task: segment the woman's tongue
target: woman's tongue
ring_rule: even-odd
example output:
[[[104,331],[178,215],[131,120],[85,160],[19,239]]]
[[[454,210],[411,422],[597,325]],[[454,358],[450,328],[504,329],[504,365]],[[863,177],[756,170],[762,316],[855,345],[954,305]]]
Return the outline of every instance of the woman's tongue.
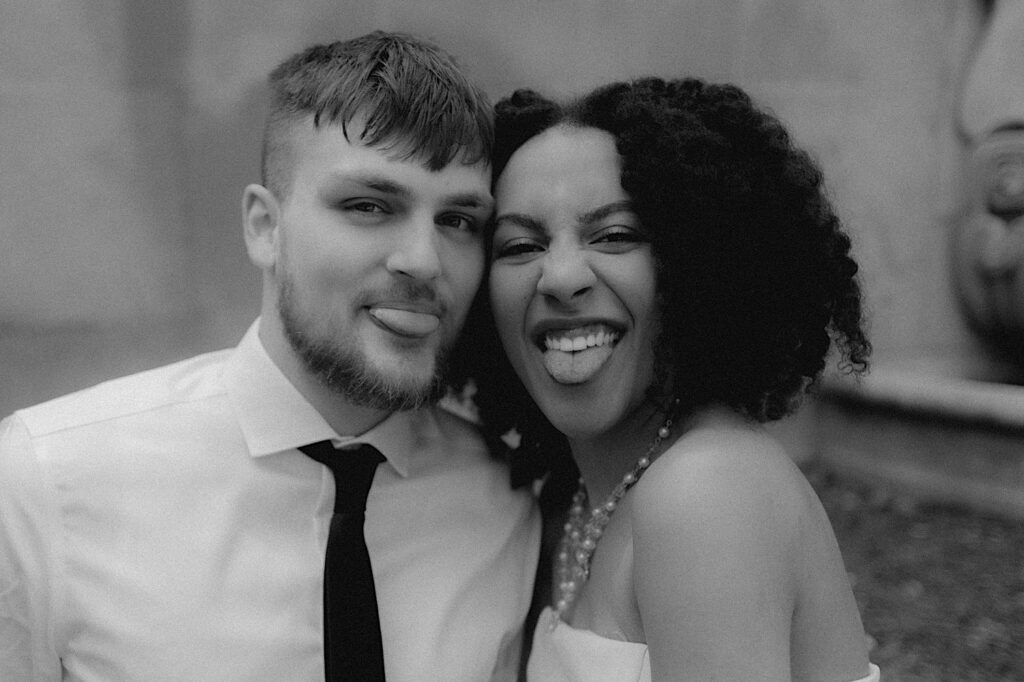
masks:
[[[555,381],[565,384],[577,384],[585,382],[595,375],[611,355],[613,346],[610,342],[576,351],[546,350],[543,354],[543,360],[545,367],[549,374]]]

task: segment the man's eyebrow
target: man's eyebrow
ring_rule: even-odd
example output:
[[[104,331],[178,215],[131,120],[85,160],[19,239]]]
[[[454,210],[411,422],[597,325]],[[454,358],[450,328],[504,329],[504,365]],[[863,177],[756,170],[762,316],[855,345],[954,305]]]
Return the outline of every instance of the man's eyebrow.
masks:
[[[329,180],[338,183],[355,184],[381,193],[405,197],[411,196],[412,192],[410,188],[386,176],[373,174],[365,174],[342,172],[330,173]]]
[[[596,209],[578,215],[578,221],[582,224],[588,224],[597,222],[613,214],[621,212],[633,212],[633,205],[631,201],[627,200],[622,200],[607,204]]]
[[[476,192],[466,192],[452,195],[446,198],[445,204],[473,209],[479,208],[490,211],[493,207],[493,200],[489,195]]]
[[[377,192],[403,198],[410,198],[415,194],[412,188],[385,175],[369,174],[353,174],[342,172],[331,174],[331,180],[340,183],[355,184]],[[480,208],[490,211],[493,206],[493,201],[489,193],[471,192],[457,193],[444,197],[444,203],[449,205],[474,209]]]

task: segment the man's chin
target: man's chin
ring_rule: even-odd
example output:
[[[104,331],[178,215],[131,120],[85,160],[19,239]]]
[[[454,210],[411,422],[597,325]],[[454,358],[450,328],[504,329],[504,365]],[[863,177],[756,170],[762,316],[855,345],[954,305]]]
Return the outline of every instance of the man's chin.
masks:
[[[444,392],[444,383],[436,373],[425,374],[421,370],[413,374],[405,373],[396,373],[392,367],[387,371],[376,370],[375,390],[372,392],[377,395],[394,410],[413,409],[432,404],[441,398]]]
[[[402,358],[366,358],[365,362],[353,364],[335,364],[325,373],[320,373],[321,378],[327,386],[356,405],[391,411],[417,409],[434,403],[444,395],[445,384],[441,376],[436,370],[439,362],[432,356],[417,362]]]
[[[423,345],[417,348],[397,348],[376,337],[370,341],[337,334],[332,341],[324,341],[330,334],[310,334],[301,324],[282,313],[286,335],[292,347],[308,370],[324,386],[352,404],[375,409],[391,411],[416,409],[434,403],[443,396],[445,384],[441,368],[445,367],[445,353]]]
[[[381,381],[372,386],[359,390],[354,390],[350,385],[343,393],[351,400],[362,405],[390,411],[399,411],[419,409],[433,404],[441,398],[443,393],[440,382],[418,383],[411,385],[405,383]]]

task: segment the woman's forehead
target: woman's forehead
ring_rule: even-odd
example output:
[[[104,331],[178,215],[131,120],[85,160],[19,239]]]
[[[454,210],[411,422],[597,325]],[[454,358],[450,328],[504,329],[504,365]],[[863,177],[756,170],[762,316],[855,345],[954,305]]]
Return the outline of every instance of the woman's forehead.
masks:
[[[621,166],[614,139],[609,133],[595,128],[559,126],[547,130],[524,143],[512,156],[497,181],[495,194],[499,213],[506,210],[549,210],[561,209],[577,213],[585,212],[610,202],[628,199],[620,180]]]

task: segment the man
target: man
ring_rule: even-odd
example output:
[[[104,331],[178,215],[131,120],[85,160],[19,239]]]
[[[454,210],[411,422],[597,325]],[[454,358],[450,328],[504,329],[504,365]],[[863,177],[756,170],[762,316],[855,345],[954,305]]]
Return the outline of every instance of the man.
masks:
[[[537,558],[539,519],[529,494],[509,488],[507,470],[489,455],[474,427],[433,404],[445,388],[442,369],[483,274],[482,228],[491,213],[490,178],[491,113],[485,99],[438,49],[408,36],[379,32],[350,41],[311,48],[282,63],[270,76],[273,99],[264,136],[263,183],[244,189],[244,234],[250,258],[263,272],[262,314],[237,347],[108,383],[15,413],[0,426],[0,680],[324,680],[326,633],[325,555],[333,530],[336,479],[329,468],[298,450],[317,443],[334,445],[324,463],[355,457],[353,446],[370,443],[386,458],[371,475],[363,530],[371,564],[387,680],[477,680],[513,676]]]

